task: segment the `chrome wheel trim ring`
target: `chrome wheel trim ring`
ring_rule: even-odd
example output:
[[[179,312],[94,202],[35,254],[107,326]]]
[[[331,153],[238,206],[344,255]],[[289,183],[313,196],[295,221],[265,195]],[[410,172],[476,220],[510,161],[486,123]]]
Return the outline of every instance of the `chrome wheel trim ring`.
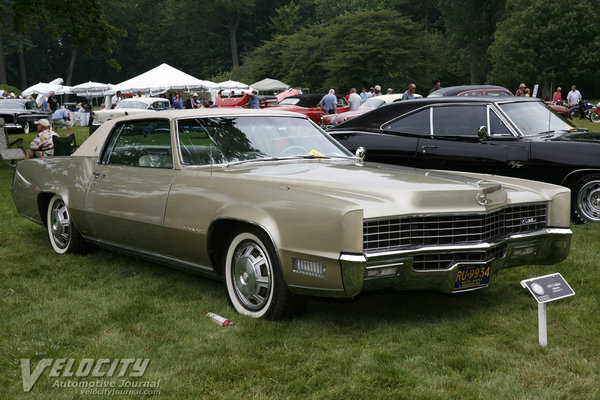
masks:
[[[242,305],[249,310],[255,311],[260,309],[266,305],[269,301],[270,295],[272,288],[272,268],[269,259],[262,248],[252,241],[247,241],[240,244],[236,250],[232,262],[233,266],[232,271],[232,281],[235,291],[236,296]]]
[[[600,181],[596,180],[588,182],[582,186],[578,193],[577,200],[577,206],[582,216],[591,221],[597,222],[600,221]]]
[[[58,248],[65,249],[69,244],[71,237],[70,217],[65,203],[61,200],[57,200],[52,207],[50,217],[50,228],[53,241]]]

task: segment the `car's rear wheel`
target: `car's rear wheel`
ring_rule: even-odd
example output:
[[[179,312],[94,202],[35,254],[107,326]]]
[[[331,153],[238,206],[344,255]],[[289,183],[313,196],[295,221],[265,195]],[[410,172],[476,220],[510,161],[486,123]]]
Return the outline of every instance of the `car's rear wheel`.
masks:
[[[30,131],[30,123],[27,121],[26,121],[22,123],[22,130],[24,134],[28,134]]]
[[[302,301],[301,296],[290,293],[284,280],[274,247],[267,235],[257,229],[247,228],[234,231],[229,240],[224,260],[224,267],[223,271],[226,294],[230,304],[237,312],[257,318],[263,318],[271,320],[278,320],[286,318],[299,308]]]
[[[591,122],[598,123],[600,123],[600,113],[595,110],[593,111],[591,111],[590,116],[589,118]]]
[[[66,205],[60,196],[54,195],[49,202],[47,212],[47,230],[50,243],[54,251],[59,254],[78,253],[85,251],[85,242],[73,223]]]
[[[578,223],[595,222],[600,222],[600,174],[588,174],[581,178],[574,186],[572,192],[572,202],[574,210],[574,221]]]

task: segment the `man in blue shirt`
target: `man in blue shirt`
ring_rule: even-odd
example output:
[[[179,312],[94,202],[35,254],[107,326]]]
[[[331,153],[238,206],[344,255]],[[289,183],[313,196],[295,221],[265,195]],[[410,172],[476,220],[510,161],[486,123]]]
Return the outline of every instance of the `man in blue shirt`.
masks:
[[[70,135],[73,125],[73,120],[71,119],[69,110],[63,107],[61,109],[60,104],[57,103],[57,110],[53,112],[51,119],[52,123],[56,130],[59,125],[67,126],[67,135]]]
[[[256,89],[252,89],[252,92],[250,93],[249,100],[249,108],[254,109],[259,109],[260,107],[260,105],[259,100],[257,95],[258,91]]]
[[[337,98],[335,95],[335,91],[334,89],[330,89],[328,94],[325,95],[321,100],[319,104],[319,106],[323,109],[326,114],[334,114],[336,113],[337,105]]]
[[[402,100],[413,100],[415,99],[414,95],[415,89],[416,91],[416,86],[414,83],[410,83],[407,90],[403,93]]]

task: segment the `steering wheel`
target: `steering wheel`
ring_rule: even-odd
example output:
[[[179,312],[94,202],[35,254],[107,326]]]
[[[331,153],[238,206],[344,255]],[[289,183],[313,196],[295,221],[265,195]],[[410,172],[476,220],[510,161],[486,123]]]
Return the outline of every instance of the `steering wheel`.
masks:
[[[286,148],[279,152],[281,156],[290,155],[288,156],[297,155],[307,155],[308,153],[307,149],[302,146],[297,145],[293,145]],[[292,154],[286,154],[288,153],[294,153]]]

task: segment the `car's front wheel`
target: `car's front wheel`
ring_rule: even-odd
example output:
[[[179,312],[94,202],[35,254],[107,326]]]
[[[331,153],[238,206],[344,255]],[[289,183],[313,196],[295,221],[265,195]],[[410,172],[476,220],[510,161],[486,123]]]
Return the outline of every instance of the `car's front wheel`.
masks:
[[[290,293],[284,280],[274,248],[269,238],[261,230],[249,228],[245,229],[237,229],[231,236],[225,253],[223,274],[226,293],[229,303],[237,312],[257,318],[263,318],[271,320],[279,320],[290,316],[302,300],[300,296]]]
[[[574,186],[572,192],[572,202],[574,210],[574,219],[576,223],[596,222],[600,222],[600,174],[589,174],[582,177]]]
[[[22,124],[22,130],[24,134],[28,134],[30,131],[30,123],[28,121],[24,121]]]
[[[600,113],[595,110],[591,112],[589,117],[590,121],[596,123],[600,123]]]
[[[84,252],[85,246],[85,241],[74,225],[66,205],[60,196],[54,195],[49,202],[47,212],[47,230],[50,243],[54,251],[59,254],[76,253]]]

